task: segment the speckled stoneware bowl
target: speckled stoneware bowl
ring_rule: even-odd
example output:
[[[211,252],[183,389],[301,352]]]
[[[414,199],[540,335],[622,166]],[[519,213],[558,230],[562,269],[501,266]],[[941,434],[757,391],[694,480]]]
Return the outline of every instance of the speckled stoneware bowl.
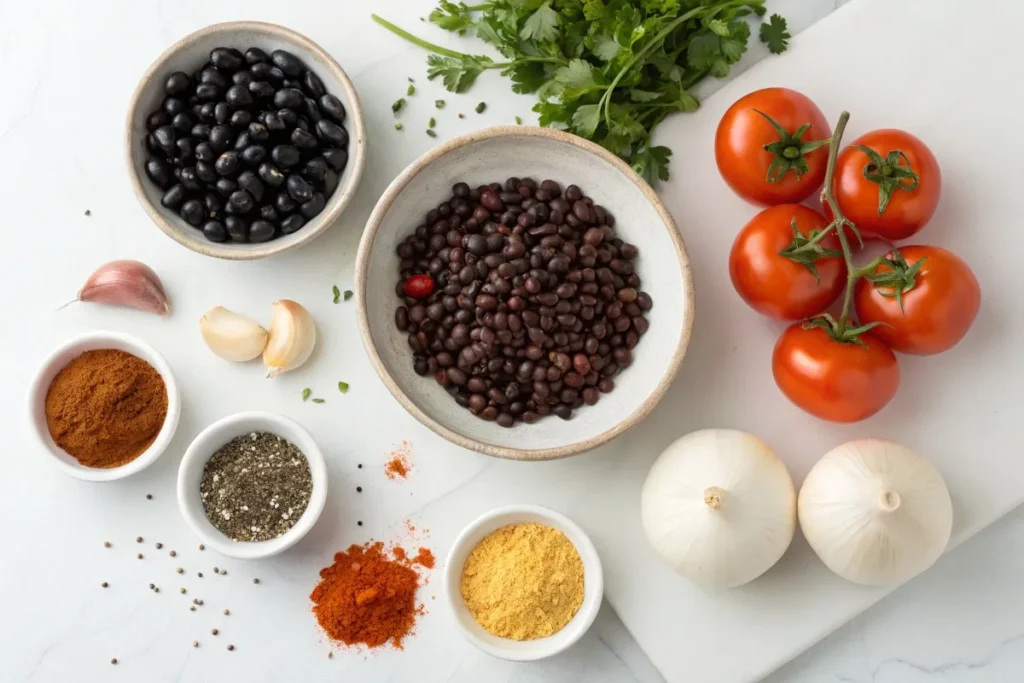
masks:
[[[196,252],[224,259],[245,260],[262,258],[291,249],[312,240],[326,231],[339,217],[354,195],[364,169],[366,150],[366,132],[362,108],[355,88],[338,63],[321,47],[301,34],[274,24],[249,21],[239,21],[212,25],[186,36],[168,49],[146,70],[129,103],[125,140],[128,171],[136,197],[159,228],[174,240]],[[296,232],[265,243],[214,243],[204,238],[202,231],[187,224],[178,214],[160,205],[162,191],[148,179],[144,168],[148,153],[145,147],[146,117],[159,107],[165,96],[164,85],[167,77],[176,70],[191,73],[208,61],[210,51],[218,46],[234,47],[244,52],[249,47],[259,47],[268,53],[280,48],[296,55],[323,80],[328,92],[338,97],[347,109],[345,125],[350,137],[348,165],[341,175],[338,186],[321,213]]]
[[[458,137],[430,151],[403,171],[386,190],[371,215],[361,241],[356,264],[358,322],[369,358],[393,396],[420,422],[455,444],[494,456],[523,460],[545,460],[575,455],[604,443],[633,427],[652,411],[679,370],[690,337],[694,305],[691,271],[683,241],[669,213],[651,187],[618,158],[597,145],[572,135],[551,129],[511,126],[487,129]],[[634,363],[615,378],[616,387],[595,405],[579,408],[568,422],[550,415],[531,425],[519,423],[510,430],[480,419],[458,405],[432,378],[415,375],[407,336],[396,328],[393,315],[400,302],[395,293],[399,262],[395,247],[422,222],[425,212],[450,198],[452,185],[463,180],[472,186],[504,180],[509,176],[554,179],[564,185],[574,183],[616,217],[615,229],[621,238],[640,247],[637,271],[642,279],[642,289],[652,295],[654,307],[647,315],[651,326],[633,352]]]

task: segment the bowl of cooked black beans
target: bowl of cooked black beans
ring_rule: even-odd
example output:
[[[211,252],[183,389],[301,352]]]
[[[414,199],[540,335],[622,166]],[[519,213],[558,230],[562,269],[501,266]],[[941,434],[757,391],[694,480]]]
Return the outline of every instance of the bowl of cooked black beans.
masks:
[[[364,167],[365,127],[357,92],[339,64],[317,44],[294,31],[272,24],[245,21],[212,25],[185,37],[162,54],[148,69],[132,97],[128,114],[126,148],[129,173],[137,198],[158,227],[174,240],[199,253],[226,259],[256,259],[278,253],[314,239],[333,224],[352,198]]]
[[[524,460],[545,460],[578,454],[603,444],[640,422],[657,404],[676,375],[688,345],[693,317],[693,286],[687,252],[673,219],[654,191],[619,158],[593,143],[557,130],[516,126],[487,129],[461,136],[428,152],[399,175],[378,201],[362,237],[356,261],[357,318],[370,360],[392,394],[419,421],[455,444],[494,456]]]

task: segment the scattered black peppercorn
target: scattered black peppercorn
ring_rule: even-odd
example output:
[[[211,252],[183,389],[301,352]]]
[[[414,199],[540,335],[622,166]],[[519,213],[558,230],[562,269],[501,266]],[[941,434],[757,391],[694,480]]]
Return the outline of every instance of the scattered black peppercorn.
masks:
[[[233,644],[229,644],[227,647],[228,652],[229,651],[233,651],[234,650],[234,646]]]
[[[105,541],[103,545],[104,545],[105,548],[109,548],[111,547],[111,543],[109,541]]]
[[[360,526],[364,525],[363,524],[363,522],[361,521],[357,521],[357,525]]]
[[[155,588],[155,584],[151,583],[149,585],[149,589],[152,590],[156,589]]]
[[[183,587],[180,588],[180,593],[183,594],[185,594],[186,593],[186,589]]]
[[[230,615],[230,610],[226,608],[223,613],[225,616]]]
[[[362,488],[361,486],[357,486],[356,490],[361,493],[362,492]]]
[[[105,581],[101,583],[101,587],[106,588],[108,587],[109,583]]]
[[[215,636],[218,635],[219,631],[216,627],[211,630],[211,634]]]
[[[116,658],[112,658],[110,661],[110,662],[112,665],[116,665],[118,661]]]
[[[180,574],[184,573],[184,569],[180,567],[179,567],[177,568],[176,569],[176,573]]]
[[[260,582],[261,581],[257,578],[253,578],[252,582],[254,583],[252,584],[259,584]]]
[[[169,551],[169,557],[174,557],[176,556],[176,552],[173,550]]]
[[[88,217],[89,216],[91,216],[91,212],[88,208],[84,211],[84,215]]]
[[[203,574],[200,572],[197,574],[198,578],[203,578]]]
[[[192,647],[197,648],[199,647],[199,641],[193,641]]]
[[[206,550],[205,549],[205,545],[201,544],[199,546],[199,550],[202,551]]]
[[[144,539],[140,536],[139,535],[136,539],[137,544],[138,543],[142,543]]]
[[[146,494],[146,499],[148,500],[152,500],[153,497],[152,494]]]
[[[159,550],[160,549],[162,549],[162,543],[158,542],[155,544],[155,548]]]
[[[143,555],[142,553],[138,553],[137,555],[137,559],[143,559]]]

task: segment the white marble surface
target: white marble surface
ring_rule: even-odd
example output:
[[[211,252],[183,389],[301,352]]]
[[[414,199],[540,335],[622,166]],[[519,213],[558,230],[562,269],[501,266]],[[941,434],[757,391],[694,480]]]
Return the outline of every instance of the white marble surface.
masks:
[[[0,268],[0,288],[15,295],[13,317],[0,326],[0,405],[16,431],[4,454],[12,463],[0,479],[0,516],[33,534],[10,532],[0,557],[0,681],[231,681],[244,668],[250,681],[283,681],[302,671],[309,679],[552,683],[563,681],[655,683],[659,676],[606,604],[592,632],[568,653],[539,664],[514,664],[487,658],[456,637],[438,602],[405,653],[326,658],[325,649],[294,645],[291,631],[313,634],[308,614],[292,614],[310,587],[309,568],[322,566],[323,552],[315,543],[358,540],[332,526],[319,525],[311,539],[281,560],[259,566],[263,593],[247,583],[253,567],[199,552],[178,516],[170,484],[178,458],[166,457],[148,473],[100,494],[94,486],[68,481],[33,457],[20,435],[25,377],[43,350],[69,334],[102,323],[159,340],[160,324],[103,312],[96,317],[72,308],[59,323],[51,316],[55,301],[71,292],[89,268],[55,254],[77,245],[67,231],[90,231],[111,222],[147,231],[147,241],[129,255],[155,263],[174,246],[151,227],[132,199],[120,167],[121,112],[133,79],[170,41],[204,24],[236,18],[258,18],[291,25],[324,44],[351,71],[371,117],[387,117],[399,75],[380,73],[375,47],[383,58],[401,50],[393,41],[358,36],[376,30],[368,24],[319,25],[318,2],[170,1],[147,3],[0,0],[0,61],[5,73],[0,119],[0,204],[34,200],[40,213],[19,210],[4,232],[33,231],[31,261]],[[1020,510],[947,556],[931,572],[908,585],[768,679],[771,683],[841,681],[889,683],[1019,681],[1024,675],[1024,515]],[[787,16],[795,33],[833,9],[831,0],[769,0],[770,9]],[[418,486],[411,483],[409,515],[457,485],[428,470]],[[189,595],[201,594],[217,610],[229,605],[232,618],[211,610],[192,615],[179,603],[174,565],[188,566]],[[318,275],[345,282],[358,229],[330,237],[321,246],[340,249],[343,264]],[[428,12],[430,0],[382,0],[373,6],[392,18]],[[370,185],[377,188],[409,159],[371,160]],[[355,483],[350,464],[361,458],[358,441],[340,452],[347,466],[332,469],[333,482]],[[484,474],[489,465],[459,454],[447,457],[468,473],[463,482]],[[182,278],[209,261],[180,258],[166,275]],[[123,256],[112,237],[125,233],[101,232],[94,238],[110,257]],[[486,125],[528,113],[526,98],[514,111],[490,112]],[[195,431],[217,415],[191,413],[183,419],[183,430]],[[0,248],[5,261],[18,258],[25,242],[16,237]],[[221,650],[234,631],[246,633],[232,659]],[[56,282],[45,301],[31,299],[41,280]],[[482,99],[496,100],[504,84],[482,84]],[[244,280],[266,273],[256,266],[229,270]],[[135,560],[134,533],[145,533],[144,561]],[[431,142],[412,137],[407,153],[416,156]],[[230,568],[232,580],[211,577],[214,563]],[[162,585],[161,603],[144,586],[151,580]],[[57,198],[38,190],[55,175]],[[288,263],[324,265],[305,253]],[[303,421],[324,431],[330,424],[314,416]],[[404,75],[422,76],[422,63],[417,59]],[[389,120],[371,126],[371,134],[388,133]],[[353,215],[368,209],[374,198],[365,195]],[[146,61],[116,68],[119,56]],[[100,543],[112,533],[116,548],[105,552]],[[345,502],[328,507],[335,513],[353,509]],[[91,224],[80,217],[84,207],[94,209]],[[83,105],[106,115],[75,114]],[[441,541],[458,527],[434,530]],[[166,558],[167,548],[179,547],[178,560]],[[490,476],[513,470],[495,463]],[[142,499],[149,489],[159,493],[153,502]],[[162,554],[151,548],[156,539],[165,543]],[[122,661],[115,669],[106,662],[114,655]],[[195,637],[203,642],[197,651],[188,646]],[[223,630],[216,638],[208,634],[213,625]],[[47,214],[48,200],[62,208]],[[387,524],[369,530],[382,535]]]

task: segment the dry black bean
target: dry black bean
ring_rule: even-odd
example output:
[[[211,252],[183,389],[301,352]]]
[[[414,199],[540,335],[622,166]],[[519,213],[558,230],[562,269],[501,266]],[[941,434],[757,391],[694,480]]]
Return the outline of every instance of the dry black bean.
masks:
[[[435,280],[435,290],[423,300],[405,298],[401,281],[395,289],[403,304],[395,312],[395,326],[408,334],[416,374],[433,376],[460,404],[483,419],[511,428],[520,420],[527,424],[552,413],[569,420],[576,408],[597,403],[601,392],[613,389],[613,376],[632,363],[632,351],[649,324],[643,313],[653,305],[648,295],[640,291],[640,279],[632,262],[637,250],[616,237],[611,227],[613,217],[575,185],[562,190],[555,181],[514,178],[473,188],[462,181],[452,186],[451,198],[426,212],[423,223],[396,248],[401,278],[427,273]],[[327,165],[335,165],[327,152],[322,153]]]

